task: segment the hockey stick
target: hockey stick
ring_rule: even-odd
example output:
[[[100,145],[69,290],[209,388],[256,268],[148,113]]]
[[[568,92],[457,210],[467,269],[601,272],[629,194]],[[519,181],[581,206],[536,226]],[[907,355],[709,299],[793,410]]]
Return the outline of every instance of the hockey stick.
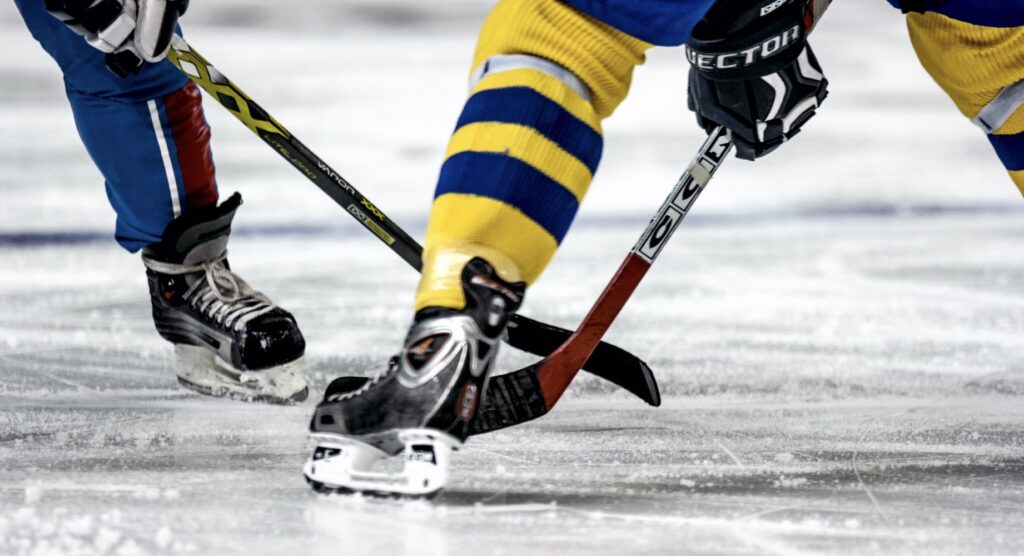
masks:
[[[555,405],[589,356],[598,352],[601,339],[630,297],[686,214],[732,148],[731,138],[725,128],[719,126],[709,136],[670,194],[578,328],[569,339],[538,363],[511,373],[492,377],[487,388],[487,396],[472,426],[472,434],[481,434],[504,428],[543,416]],[[806,29],[810,34],[834,0],[809,0],[805,14]]]
[[[473,434],[480,434],[503,428],[542,416],[555,405],[584,363],[594,352],[600,341],[691,207],[731,149],[732,143],[727,129],[719,127],[712,132],[622,264],[572,336],[547,357],[533,365],[509,374],[492,377],[487,389],[487,397],[506,396],[501,402],[482,408],[473,425]],[[514,399],[527,400],[526,404],[513,403]],[[530,391],[540,394],[531,397]]]
[[[353,186],[296,138],[209,62],[188,45],[184,39],[175,35],[167,59],[227,109],[261,139],[270,146],[417,271],[422,271],[422,247]],[[586,370],[627,390],[654,407],[660,404],[660,395],[652,372],[648,365],[635,356],[616,346],[601,342],[584,366]],[[507,341],[513,347],[536,355],[547,356],[571,336],[569,331],[515,314],[510,322]],[[528,399],[510,399],[510,403],[529,405]],[[533,393],[511,390],[509,396],[520,394],[530,397]]]

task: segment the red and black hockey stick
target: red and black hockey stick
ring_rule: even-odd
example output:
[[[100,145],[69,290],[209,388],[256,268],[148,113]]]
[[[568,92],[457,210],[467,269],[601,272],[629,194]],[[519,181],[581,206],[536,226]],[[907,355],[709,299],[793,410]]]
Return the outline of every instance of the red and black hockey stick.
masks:
[[[661,251],[732,148],[731,138],[725,128],[719,127],[712,132],[629,254],[572,336],[543,360],[523,369],[491,378],[487,391],[488,400],[481,409],[473,425],[473,434],[482,434],[543,416],[555,405],[588,358],[594,353],[602,338],[650,268]],[[518,399],[528,403],[513,403]]]
[[[180,36],[175,36],[167,58],[193,81],[249,128],[254,133],[297,169],[417,271],[421,271],[421,246],[346,180],[296,138],[209,62],[188,45]],[[593,349],[593,355],[583,365],[584,369],[627,390],[651,405],[660,405],[660,396],[652,371],[646,363],[619,347],[602,342]],[[547,356],[571,337],[569,331],[516,314],[510,320],[507,342],[515,348],[537,355]],[[506,391],[507,402],[526,407],[530,405],[537,393],[518,389]]]

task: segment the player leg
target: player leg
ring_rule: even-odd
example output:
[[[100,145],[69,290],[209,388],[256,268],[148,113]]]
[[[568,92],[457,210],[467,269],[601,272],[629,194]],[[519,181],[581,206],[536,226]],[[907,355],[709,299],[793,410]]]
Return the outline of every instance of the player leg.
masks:
[[[955,6],[938,8],[947,13],[910,13],[906,18],[914,47],[924,67],[955,103],[962,113],[983,129],[1016,186],[1024,193],[1024,9],[1008,4],[994,4],[986,10],[973,11],[967,10],[956,11]]]
[[[200,91],[168,62],[146,65],[138,75],[121,78],[106,69],[103,56],[46,11],[43,1],[15,0],[32,34],[61,67],[80,137],[105,179],[107,195],[117,214],[115,239],[131,253],[141,250],[149,279],[155,322],[159,333],[177,346],[179,380],[188,387],[210,394],[281,401],[305,398],[307,385],[296,363],[305,345],[294,319],[231,272],[226,261],[226,246],[231,220],[240,201],[232,199],[217,208],[218,196],[210,144],[210,131],[202,112]]]
[[[314,487],[429,495],[445,485],[447,452],[463,443],[486,388],[486,384],[508,316],[519,307],[525,288],[539,277],[568,230],[600,160],[603,144],[601,123],[626,96],[634,67],[642,63],[650,42],[640,40],[558,0],[502,0],[485,22],[475,56],[470,95],[451,139],[439,179],[425,243],[423,275],[416,295],[416,317],[400,354],[366,386],[345,378],[331,385],[310,426],[318,447],[304,470]],[[387,476],[371,472],[374,461],[404,451],[407,459],[404,476]]]

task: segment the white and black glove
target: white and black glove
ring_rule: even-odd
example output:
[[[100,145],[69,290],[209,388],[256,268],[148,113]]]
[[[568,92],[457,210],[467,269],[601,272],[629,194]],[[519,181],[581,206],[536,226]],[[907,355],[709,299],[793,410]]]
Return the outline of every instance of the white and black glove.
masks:
[[[814,3],[807,0],[718,0],[697,25],[687,46],[687,56],[690,63],[688,107],[697,114],[698,123],[709,132],[720,125],[730,129],[739,158],[754,160],[772,151],[797,134],[827,95],[827,81],[807,41],[807,32],[814,22]]]
[[[107,54],[106,63],[112,71],[122,77],[139,72],[145,62],[158,62],[165,57],[179,18],[187,9],[189,0],[45,0],[46,9],[76,33],[84,37],[88,44]]]

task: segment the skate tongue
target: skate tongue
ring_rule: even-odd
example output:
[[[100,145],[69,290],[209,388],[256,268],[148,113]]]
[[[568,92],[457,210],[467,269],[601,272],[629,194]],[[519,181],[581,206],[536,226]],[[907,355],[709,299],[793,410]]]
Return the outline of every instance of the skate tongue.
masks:
[[[485,275],[477,274],[472,276],[469,283],[475,286],[480,286],[494,291],[509,299],[513,303],[517,304],[521,302],[522,294],[514,292],[511,288],[507,287],[496,280]]]
[[[144,251],[148,256],[162,262],[177,264],[191,264],[211,260],[226,250],[227,239],[230,234],[232,222],[236,211],[242,202],[240,194],[236,193],[220,205],[193,209],[172,221],[164,231],[160,242],[147,246]]]
[[[501,280],[492,266],[486,261],[478,257],[471,260],[463,270],[463,290],[467,303],[464,313],[471,315],[486,336],[493,338],[501,334],[505,327],[510,315],[516,311],[521,304],[525,290],[525,283],[520,282],[513,284]]]

